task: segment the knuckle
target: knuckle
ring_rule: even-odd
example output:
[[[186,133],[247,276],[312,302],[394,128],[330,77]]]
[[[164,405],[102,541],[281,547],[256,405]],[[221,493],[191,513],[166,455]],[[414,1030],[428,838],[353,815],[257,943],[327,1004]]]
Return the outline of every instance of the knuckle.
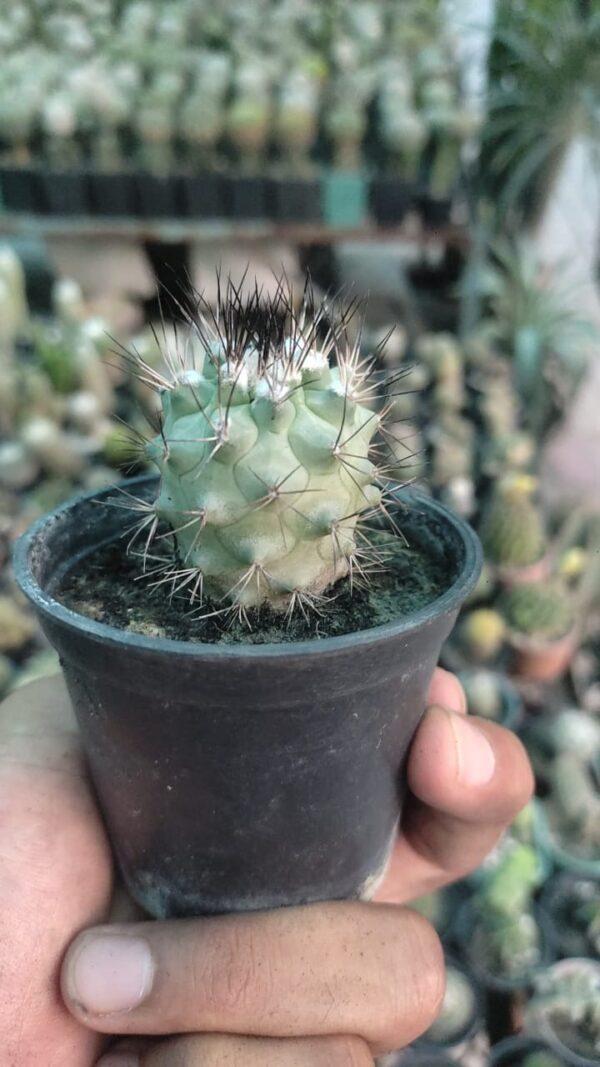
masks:
[[[443,949],[434,928],[417,912],[406,910],[401,935],[397,939],[387,977],[391,998],[391,1006],[382,1028],[383,1043],[386,1049],[393,1049],[408,1044],[427,1029],[439,1014],[445,992],[445,970]]]

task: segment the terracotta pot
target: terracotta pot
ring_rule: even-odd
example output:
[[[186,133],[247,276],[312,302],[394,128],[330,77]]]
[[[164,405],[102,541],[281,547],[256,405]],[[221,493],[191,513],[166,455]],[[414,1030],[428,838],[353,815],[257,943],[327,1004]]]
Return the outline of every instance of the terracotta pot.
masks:
[[[497,579],[504,588],[509,589],[516,586],[534,583],[546,580],[550,576],[552,563],[552,555],[549,551],[538,560],[525,566],[496,566],[495,571]]]
[[[562,676],[568,667],[578,646],[578,634],[574,627],[571,631],[558,639],[547,641],[513,633],[509,634],[509,643],[513,651],[515,673],[525,680],[540,682],[551,682]]]

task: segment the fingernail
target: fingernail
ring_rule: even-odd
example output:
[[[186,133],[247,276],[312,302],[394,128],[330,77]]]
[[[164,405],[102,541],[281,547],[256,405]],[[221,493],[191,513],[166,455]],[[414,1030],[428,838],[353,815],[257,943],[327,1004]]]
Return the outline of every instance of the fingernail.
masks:
[[[133,936],[100,933],[96,935],[84,935],[81,945],[75,947],[73,956],[68,965],[66,982],[68,996],[88,1014],[105,1015],[128,1012],[140,1004],[150,992],[154,975],[154,965],[148,944],[143,939]]]
[[[486,736],[472,721],[462,715],[450,712],[448,715],[453,733],[456,748],[457,768],[457,778],[462,785],[472,788],[486,785],[492,778],[494,774],[496,763],[494,752]]]
[[[140,1060],[138,1056],[132,1053],[125,1052],[121,1053],[110,1053],[98,1062],[97,1067],[140,1067]]]

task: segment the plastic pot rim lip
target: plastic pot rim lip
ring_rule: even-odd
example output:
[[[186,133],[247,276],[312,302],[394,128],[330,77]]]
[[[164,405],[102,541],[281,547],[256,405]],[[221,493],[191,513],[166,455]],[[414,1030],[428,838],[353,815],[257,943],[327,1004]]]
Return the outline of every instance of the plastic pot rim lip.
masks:
[[[551,1051],[564,1058],[575,1067],[594,1067],[599,1061],[588,1057],[566,1045],[556,1033],[548,1015],[540,1008],[537,1012],[534,1008],[531,1017],[535,1023],[536,1029],[540,1040],[548,1045]],[[592,971],[600,975],[600,964],[597,960],[586,957],[572,957],[559,960],[550,965],[549,970],[556,972],[579,970]]]
[[[202,644],[168,638],[155,638],[133,633],[89,618],[68,608],[48,593],[33,576],[30,564],[31,551],[44,530],[69,512],[75,512],[79,505],[101,498],[119,486],[135,487],[152,480],[153,475],[143,474],[110,486],[103,490],[93,490],[79,494],[37,520],[18,538],[13,551],[14,576],[22,591],[40,614],[103,644],[117,644],[124,648],[151,653],[170,653],[196,660],[251,658],[276,660],[364,647],[394,637],[407,636],[446,612],[459,607],[476,583],[482,566],[483,554],[478,537],[468,524],[439,502],[413,489],[407,491],[419,507],[433,513],[454,529],[464,546],[464,560],[458,576],[440,595],[418,610],[392,622],[342,635],[291,642],[253,644],[240,642],[234,645]]]
[[[523,1033],[518,1035],[505,1038],[491,1047],[491,1063],[500,1067],[502,1057],[506,1054],[510,1055],[521,1052],[526,1053],[539,1050],[551,1052],[557,1052],[543,1037],[536,1035]]]
[[[600,879],[600,860],[590,858],[580,857],[567,851],[560,843],[551,825],[542,801],[536,797],[533,801],[535,842],[538,847],[546,852],[554,863],[559,869],[576,877],[587,878],[594,880]]]

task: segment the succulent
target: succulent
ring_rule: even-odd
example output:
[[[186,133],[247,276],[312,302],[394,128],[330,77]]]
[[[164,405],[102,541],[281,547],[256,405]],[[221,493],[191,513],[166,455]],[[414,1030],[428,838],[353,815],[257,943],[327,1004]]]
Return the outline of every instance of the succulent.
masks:
[[[524,567],[537,562],[543,557],[547,546],[543,516],[531,497],[536,483],[528,476],[517,475],[499,481],[484,513],[480,529],[480,534],[486,557],[491,562],[499,566],[515,568]]]
[[[312,147],[315,142],[318,130],[319,96],[317,83],[301,69],[293,69],[286,74],[279,91],[274,123],[276,140],[281,154],[297,169],[305,167]]]
[[[291,287],[282,282],[264,308],[257,290],[245,299],[230,279],[214,312],[201,296],[184,346],[164,355],[170,372],[164,376],[142,361],[139,373],[160,390],[162,409],[161,432],[147,445],[146,456],[160,471],[160,490],[154,503],[142,505],[139,532],[147,537],[145,556],[161,524],[173,533],[177,557],[166,563],[163,580],[188,589],[200,603],[204,595],[245,617],[246,610],[266,603],[279,612],[322,603],[336,582],[347,575],[359,577],[381,553],[371,543],[363,523],[385,511],[385,471],[375,462],[380,450],[372,445],[375,432],[388,433],[380,415],[366,406],[385,385],[369,381],[369,365],[360,365],[360,338],[352,345],[346,340],[347,313],[325,327],[324,316],[332,312],[329,304],[316,308],[309,288],[298,311]]]
[[[478,669],[462,672],[460,678],[466,695],[469,708],[472,713],[492,720],[500,720],[503,708],[503,700],[498,675],[490,670]]]
[[[489,970],[506,977],[518,977],[537,965],[541,958],[541,940],[536,920],[531,911],[533,895],[539,884],[541,874],[536,852],[531,846],[516,843],[506,850],[496,866],[488,874],[483,884],[474,896],[475,924],[470,949],[476,958],[483,957]]]
[[[10,245],[0,245],[0,366],[12,357],[16,340],[26,334],[28,321],[28,309],[25,285],[25,274],[21,261]]]
[[[460,643],[469,657],[478,662],[484,662],[495,658],[501,650],[505,638],[506,628],[502,615],[497,611],[491,608],[478,608],[467,613],[459,625],[458,635]]]
[[[438,1044],[451,1044],[457,1041],[467,1029],[477,1010],[477,998],[472,983],[463,971],[449,963],[446,968],[446,989],[439,1015],[435,1021],[424,1034],[425,1040]]]
[[[534,638],[545,641],[557,640],[569,633],[575,622],[574,610],[568,591],[557,579],[544,582],[532,582],[515,586],[504,593],[500,599],[499,607],[508,628],[517,635]]]
[[[580,855],[584,858],[597,859],[600,848],[600,798],[596,785],[593,770],[572,752],[563,752],[556,757],[549,770],[550,793],[546,801],[546,812],[553,831],[564,848],[574,855]]]
[[[338,75],[329,88],[329,97],[324,114],[325,130],[332,145],[335,165],[341,169],[356,170],[360,167],[362,142],[367,126],[367,118],[362,94],[353,74]]]
[[[526,1008],[526,1025],[535,1032],[542,1029],[546,1032],[551,1031],[555,1039],[571,1052],[590,1061],[596,1062],[600,1054],[600,964],[591,960],[575,959],[566,959],[545,970],[536,977],[534,994]]]
[[[226,114],[225,121],[228,137],[236,152],[247,169],[258,169],[265,152],[270,132],[273,110],[268,75],[259,63],[245,64],[237,71],[234,95]]]

